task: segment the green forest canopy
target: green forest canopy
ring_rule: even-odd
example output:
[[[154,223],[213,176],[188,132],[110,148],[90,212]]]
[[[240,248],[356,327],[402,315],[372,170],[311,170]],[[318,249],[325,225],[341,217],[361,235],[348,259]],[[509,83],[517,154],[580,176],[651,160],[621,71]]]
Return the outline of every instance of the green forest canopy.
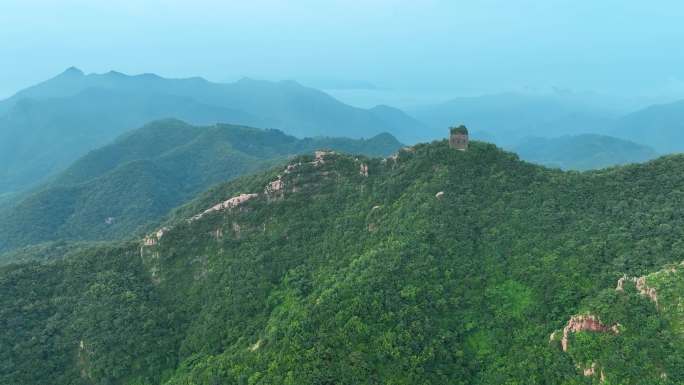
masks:
[[[69,257],[46,264],[28,263],[3,267],[0,276],[0,382],[11,384],[528,384],[598,384],[602,372],[607,384],[676,384],[684,382],[681,318],[672,302],[682,297],[678,272],[661,282],[649,275],[648,282],[664,292],[658,306],[629,283],[622,292],[614,290],[618,278],[645,276],[684,259],[684,156],[667,156],[646,164],[585,173],[563,172],[521,162],[514,155],[475,141],[466,152],[453,151],[444,140],[401,151],[396,158],[376,159],[329,153],[319,159],[306,155],[292,160],[287,174],[284,166],[215,187],[175,211],[157,245],[143,246],[141,241],[104,245],[72,251]],[[548,338],[576,314],[592,313],[607,324],[620,323],[620,334],[580,332],[572,335],[568,352]],[[232,209],[210,213],[193,222],[186,219],[222,201],[245,192],[260,195]],[[582,370],[595,364],[596,373],[585,377]],[[264,187],[277,179],[281,188],[268,190]]]

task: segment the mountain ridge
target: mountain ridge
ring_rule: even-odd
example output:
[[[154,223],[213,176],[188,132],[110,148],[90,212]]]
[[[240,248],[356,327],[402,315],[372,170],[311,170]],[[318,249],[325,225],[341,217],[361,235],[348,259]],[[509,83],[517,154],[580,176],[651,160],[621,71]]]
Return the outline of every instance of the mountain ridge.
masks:
[[[420,123],[395,109],[367,110],[347,105],[323,92],[292,81],[275,82],[245,79],[232,83],[213,83],[201,78],[168,79],[152,74],[135,75],[131,76],[116,72],[86,75],[77,70],[68,70],[60,75],[19,92],[0,103],[0,193],[19,191],[35,185],[65,168],[68,164],[89,151],[105,144],[124,132],[154,120],[166,118],[176,118],[200,125],[223,123],[279,129],[298,137],[332,136],[336,137],[365,138],[387,131],[404,141],[412,140],[423,127]]]
[[[105,382],[154,385],[237,383],[360,383],[491,384],[501,380],[530,384],[580,384],[599,379],[600,371],[610,383],[649,384],[677,384],[684,379],[679,361],[684,345],[667,336],[676,331],[646,298],[614,292],[619,277],[649,274],[681,260],[683,226],[684,155],[667,156],[644,164],[581,173],[553,170],[520,161],[516,155],[475,140],[466,152],[452,150],[444,140],[409,147],[388,158],[371,158],[328,152],[296,157],[273,169],[218,185],[174,211],[162,227],[137,240],[72,251],[69,257],[46,264],[30,263],[0,268],[0,313],[13,327],[0,329],[0,358],[17,363],[14,371],[0,371],[3,383],[42,384],[48,377],[55,385]],[[568,333],[568,350],[548,339],[575,315],[598,309],[604,325],[623,324],[619,334]],[[42,337],[40,348],[30,342]],[[638,331],[647,325],[643,339]]]
[[[223,182],[240,175],[265,169],[294,155],[324,148],[375,155],[387,155],[397,150],[402,145],[390,134],[382,134],[367,140],[357,140],[342,138],[312,138],[298,139],[277,130],[266,130],[229,125],[193,126],[178,120],[168,119],[147,124],[139,129],[125,134],[113,143],[85,155],[43,187],[27,194],[13,205],[3,208],[0,226],[0,249],[14,248],[47,241],[68,240],[103,240],[120,238],[131,234],[148,223],[160,219],[170,209],[190,199],[194,195],[216,183]]]

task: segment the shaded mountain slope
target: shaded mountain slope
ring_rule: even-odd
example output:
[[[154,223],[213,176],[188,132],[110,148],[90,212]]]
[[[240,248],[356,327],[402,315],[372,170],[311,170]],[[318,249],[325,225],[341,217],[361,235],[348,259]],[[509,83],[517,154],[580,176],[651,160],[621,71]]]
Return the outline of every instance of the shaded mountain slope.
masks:
[[[261,130],[252,128],[226,125],[197,127],[175,120],[165,120],[149,124],[122,137],[112,144],[91,152],[76,162],[50,183],[4,209],[0,223],[0,249],[8,249],[47,241],[66,240],[97,240],[121,238],[136,231],[139,227],[159,219],[172,208],[188,200],[199,192],[218,182],[229,180],[237,176],[263,169],[296,154],[312,152],[320,147],[373,155],[389,155],[401,146],[391,135],[385,134],[366,140],[326,138],[311,138],[300,140],[276,130]]]
[[[28,99],[21,100],[5,115],[0,117],[0,180],[0,191],[18,190],[34,184],[63,169],[76,159],[91,150],[109,142],[125,130],[138,127],[152,120],[173,117],[200,124],[207,124],[219,121],[244,121],[253,124],[259,123],[258,119],[250,117],[245,113],[226,108],[203,105],[189,98],[143,92],[133,94],[97,88],[90,88],[70,97],[37,101]]]
[[[91,150],[104,145],[124,132],[156,119],[175,118],[198,124],[226,123],[278,129],[299,137],[331,136],[336,137],[367,138],[385,132],[391,133],[404,141],[414,141],[423,125],[397,110],[389,108],[368,110],[349,106],[321,91],[303,86],[293,81],[274,82],[245,79],[229,84],[213,83],[200,78],[168,79],[152,74],[130,76],[113,71],[105,74],[84,74],[79,70],[72,68],[54,78],[19,92],[12,97],[0,102],[0,192],[21,190],[63,169],[71,162]]]

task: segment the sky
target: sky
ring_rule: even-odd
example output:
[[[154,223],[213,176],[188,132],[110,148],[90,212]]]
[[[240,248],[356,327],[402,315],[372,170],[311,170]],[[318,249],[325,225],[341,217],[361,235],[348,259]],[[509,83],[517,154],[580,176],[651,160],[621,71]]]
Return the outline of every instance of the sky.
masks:
[[[463,96],[507,91],[563,89],[645,97],[684,97],[684,2],[671,0],[636,1],[632,0],[348,0],[239,0],[166,0],[1,0],[0,5],[0,97],[6,97],[20,89],[58,74],[73,65],[88,73],[114,70],[131,74],[151,72],[168,77],[201,76],[213,81],[232,81],[244,76],[271,80],[294,79],[310,85],[326,87],[353,82],[366,82],[396,93]]]

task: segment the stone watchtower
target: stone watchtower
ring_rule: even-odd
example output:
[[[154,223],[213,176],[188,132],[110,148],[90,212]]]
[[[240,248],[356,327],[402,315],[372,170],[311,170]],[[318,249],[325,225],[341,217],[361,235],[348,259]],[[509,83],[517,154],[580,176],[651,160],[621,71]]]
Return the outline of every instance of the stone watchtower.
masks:
[[[469,138],[467,128],[463,125],[456,127],[451,127],[450,130],[449,145],[450,147],[458,150],[463,151],[467,150],[468,146]]]

